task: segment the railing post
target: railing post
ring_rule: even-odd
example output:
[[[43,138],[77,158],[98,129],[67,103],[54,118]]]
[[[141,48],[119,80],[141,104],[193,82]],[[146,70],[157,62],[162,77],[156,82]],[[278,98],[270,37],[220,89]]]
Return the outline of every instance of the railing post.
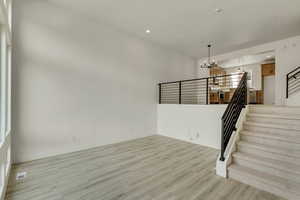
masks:
[[[209,93],[208,89],[210,88],[208,86],[209,82],[209,78],[207,78],[206,81],[206,104],[208,104],[209,96],[208,98]]]
[[[181,90],[181,81],[179,81],[179,104],[181,104],[181,97],[182,99]]]
[[[159,84],[159,104],[161,104],[161,84]]]
[[[222,118],[221,122],[222,120],[221,127],[221,150],[220,161],[224,161],[225,160],[224,155],[225,150],[224,139],[224,121]]]
[[[289,94],[289,75],[286,75],[286,97],[288,100]]]

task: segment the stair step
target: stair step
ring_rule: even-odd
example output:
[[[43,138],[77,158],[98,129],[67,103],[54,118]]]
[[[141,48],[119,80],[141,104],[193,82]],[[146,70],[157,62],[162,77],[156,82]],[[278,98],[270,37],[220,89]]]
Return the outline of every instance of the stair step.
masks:
[[[272,159],[250,154],[242,153],[233,153],[233,163],[235,163],[241,166],[244,166],[273,175],[278,176],[284,178],[288,178],[289,180],[293,180],[294,182],[298,182],[300,185],[300,165],[297,165],[292,163],[284,162]]]
[[[264,124],[258,123],[249,122],[245,122],[243,127],[244,129],[245,130],[253,132],[261,132],[275,134],[279,134],[285,136],[299,137],[300,135],[300,131],[295,130],[281,129],[277,128],[265,127]]]
[[[257,113],[248,113],[247,116],[252,117],[266,118],[279,119],[287,119],[296,120],[300,120],[300,114],[275,114],[277,115],[273,114]]]
[[[294,136],[283,135],[274,133],[268,133],[260,132],[250,131],[244,130],[246,131],[242,131],[241,134],[246,136],[250,136],[264,138],[274,140],[278,140],[287,142],[291,143],[295,143],[299,145],[300,147],[300,133],[298,137]]]
[[[300,144],[298,143],[293,143],[280,140],[267,138],[259,137],[255,136],[245,135],[241,134],[241,141],[251,142],[260,144],[265,145],[269,145],[278,147],[282,148],[289,149],[292,151],[300,151]]]
[[[300,125],[291,125],[281,124],[269,123],[265,123],[253,122],[247,121],[246,120],[245,125],[250,126],[257,126],[262,127],[275,129],[279,129],[285,131],[286,131],[286,130],[295,132],[299,134],[300,130]]]
[[[240,140],[237,144],[237,152],[232,154],[232,164],[228,169],[228,173],[229,177],[264,190],[289,199],[300,200],[300,107],[275,106],[257,105],[249,105],[249,111],[246,116],[246,121],[243,125],[243,129],[240,133]]]
[[[279,160],[285,162],[289,162],[295,164],[300,165],[300,151],[296,152],[292,152],[291,150],[287,149],[280,148],[273,146],[264,145],[253,143],[240,141],[237,145],[238,151],[239,152],[243,153],[247,153],[260,156],[266,158],[271,158],[277,160]]]
[[[299,193],[300,184],[296,183],[293,182],[284,178],[279,177],[271,175],[255,170],[245,167],[234,164],[228,167],[228,177],[239,181],[243,183],[248,184],[265,191],[276,194],[276,195],[292,200],[299,200],[300,198],[300,191]]]
[[[280,124],[299,127],[300,130],[300,119],[286,118],[278,118],[282,116],[278,115],[278,117],[267,117],[257,116],[259,115],[254,116],[250,114],[248,114],[247,117],[247,121],[252,122],[261,123],[265,123]]]
[[[280,106],[262,105],[249,105],[249,109],[250,113],[254,113],[269,114],[300,114],[300,107],[295,106]]]

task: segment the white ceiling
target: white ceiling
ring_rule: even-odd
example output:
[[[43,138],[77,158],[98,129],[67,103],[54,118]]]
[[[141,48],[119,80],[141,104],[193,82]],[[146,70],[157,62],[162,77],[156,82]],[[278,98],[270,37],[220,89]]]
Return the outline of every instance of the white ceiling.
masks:
[[[206,46],[209,41],[213,41],[213,48],[214,54],[218,54],[249,47],[263,43],[298,35],[300,35],[300,0],[48,0],[57,5],[67,7],[75,11],[79,12],[115,28],[182,52],[188,55],[199,58],[207,55],[207,51]],[[225,10],[221,13],[215,13],[215,8],[221,8]],[[151,34],[145,34],[145,29],[151,29]]]
[[[267,52],[254,55],[248,55],[242,56],[238,58],[230,59],[226,60],[218,61],[218,65],[223,68],[228,68],[241,66],[255,64],[259,64],[266,63],[275,62],[275,52],[273,51],[269,51],[271,52]]]

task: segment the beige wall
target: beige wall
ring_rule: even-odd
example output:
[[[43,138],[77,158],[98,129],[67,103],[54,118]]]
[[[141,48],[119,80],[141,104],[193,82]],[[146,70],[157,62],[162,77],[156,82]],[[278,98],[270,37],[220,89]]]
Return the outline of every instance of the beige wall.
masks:
[[[157,82],[163,81],[194,78],[195,72],[195,60],[126,34],[66,9],[58,7],[49,1],[39,0],[15,0],[14,5],[13,27],[14,31],[13,76],[13,153],[15,162],[21,162],[64,153],[122,141],[145,136],[157,133],[156,124]]]

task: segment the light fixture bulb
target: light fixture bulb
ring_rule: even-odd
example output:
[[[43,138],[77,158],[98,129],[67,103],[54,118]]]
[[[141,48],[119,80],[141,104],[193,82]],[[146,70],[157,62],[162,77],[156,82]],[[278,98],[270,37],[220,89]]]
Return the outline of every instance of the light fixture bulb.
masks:
[[[148,28],[146,31],[147,34],[151,33],[151,32]]]

